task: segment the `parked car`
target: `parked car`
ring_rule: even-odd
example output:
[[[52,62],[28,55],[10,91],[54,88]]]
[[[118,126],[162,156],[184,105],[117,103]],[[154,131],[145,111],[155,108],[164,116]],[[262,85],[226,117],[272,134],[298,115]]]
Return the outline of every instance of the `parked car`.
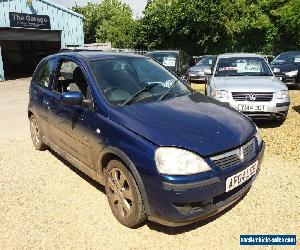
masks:
[[[190,67],[187,54],[184,51],[180,50],[166,50],[164,51],[152,51],[145,54],[145,56],[151,57],[155,60],[160,63],[175,74],[183,79],[187,79],[187,71]]]
[[[274,74],[288,86],[296,86],[300,87],[300,51],[293,51],[291,52],[285,52],[280,54],[272,61],[271,66],[274,73]]]
[[[207,86],[207,94],[220,101],[226,103],[232,107],[254,118],[265,118],[274,119],[282,123],[286,118],[290,103],[290,99],[287,87],[279,80],[274,75],[270,67],[266,62],[263,56],[255,54],[242,54],[224,54],[218,56],[213,71],[206,70],[208,75],[212,73]]]
[[[190,82],[199,83],[205,83],[207,78],[204,72],[205,69],[211,69],[211,68],[215,62],[217,56],[213,55],[207,55],[201,60],[193,67],[191,67],[188,71],[188,78]]]
[[[248,190],[258,174],[263,154],[264,144],[257,128],[249,118],[213,99],[193,91],[181,82],[179,78],[155,61],[144,56],[127,54],[77,51],[54,54],[44,59],[37,67],[30,85],[30,98],[28,108],[28,115],[33,144],[37,150],[45,150],[48,146],[89,176],[105,186],[108,202],[115,217],[125,226],[135,227],[147,219],[167,225],[176,226],[190,223],[216,214],[240,199]]]

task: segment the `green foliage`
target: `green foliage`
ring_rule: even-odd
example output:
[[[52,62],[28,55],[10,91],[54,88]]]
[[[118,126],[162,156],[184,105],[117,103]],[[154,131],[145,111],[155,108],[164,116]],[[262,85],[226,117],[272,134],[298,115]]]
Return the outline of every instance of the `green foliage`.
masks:
[[[171,0],[153,0],[149,1],[144,13],[144,17],[138,21],[134,40],[136,47],[149,49],[160,48],[179,48],[184,49],[191,53],[196,54],[243,51],[248,52],[275,53],[281,50],[290,48],[300,45],[300,0],[217,0],[213,1],[203,0],[191,0],[187,1]]]
[[[135,22],[133,18],[133,14],[131,8],[126,4],[122,3],[118,0],[103,0],[100,4],[88,3],[87,5],[82,7],[78,6],[71,8],[84,16],[84,23],[85,43],[104,42],[112,42],[112,46],[120,48],[126,47],[130,47],[132,44],[132,33],[134,30]]]
[[[184,1],[178,0],[148,0],[143,17],[137,21],[132,18],[132,11],[128,5],[122,3],[118,0],[104,0],[99,4],[88,3],[85,7],[74,6],[74,10],[84,15],[85,19],[84,23],[85,39],[87,43],[111,41],[114,47],[134,47],[140,49],[183,49],[192,54],[212,54],[241,51],[248,52],[258,52],[272,54],[285,50],[296,49],[300,44],[300,0],[188,0]]]
[[[299,48],[300,44],[300,0],[291,0],[289,1],[288,1],[279,8],[273,11],[273,15],[277,18],[277,24],[280,29],[281,32],[279,33],[280,37],[280,45],[279,43],[280,48],[287,50],[295,49]]]

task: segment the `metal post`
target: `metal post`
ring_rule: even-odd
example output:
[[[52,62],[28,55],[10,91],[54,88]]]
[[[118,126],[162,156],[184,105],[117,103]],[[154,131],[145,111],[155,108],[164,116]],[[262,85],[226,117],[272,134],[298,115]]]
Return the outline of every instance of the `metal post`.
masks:
[[[1,49],[1,45],[0,48],[0,81],[5,81],[4,72],[3,63]]]

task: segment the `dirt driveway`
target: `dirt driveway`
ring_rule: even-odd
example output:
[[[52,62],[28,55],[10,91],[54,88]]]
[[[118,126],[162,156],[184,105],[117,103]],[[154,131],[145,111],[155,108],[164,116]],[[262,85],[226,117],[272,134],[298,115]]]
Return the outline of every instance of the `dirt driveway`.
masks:
[[[14,248],[18,249],[41,248],[80,249],[84,248],[95,249],[232,249],[239,248],[239,234],[296,234],[300,237],[300,145],[300,91],[291,91],[292,103],[288,119],[282,126],[278,127],[269,122],[259,124],[262,128],[262,133],[267,145],[265,157],[260,174],[246,197],[225,213],[208,221],[179,228],[169,228],[149,222],[134,230],[126,228],[116,221],[111,212],[102,187],[97,184],[49,151],[41,152],[35,151],[30,140],[26,110],[28,98],[28,79],[0,83],[0,249]]]

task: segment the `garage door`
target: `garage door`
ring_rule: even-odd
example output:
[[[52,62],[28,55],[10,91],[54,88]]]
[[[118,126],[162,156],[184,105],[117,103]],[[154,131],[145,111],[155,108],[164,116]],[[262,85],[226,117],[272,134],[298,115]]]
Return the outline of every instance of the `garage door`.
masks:
[[[46,56],[55,53],[59,51],[61,47],[61,31],[37,30],[24,29],[12,28],[4,28],[0,30],[0,46],[2,49],[2,57],[3,63],[4,75],[6,79],[14,79],[20,77],[31,76],[36,66],[41,59]],[[3,72],[0,73],[3,77]]]
[[[40,41],[57,42],[61,40],[61,31],[44,31],[40,30],[20,29],[0,29],[0,40],[6,40],[6,41],[10,40],[29,41]]]

